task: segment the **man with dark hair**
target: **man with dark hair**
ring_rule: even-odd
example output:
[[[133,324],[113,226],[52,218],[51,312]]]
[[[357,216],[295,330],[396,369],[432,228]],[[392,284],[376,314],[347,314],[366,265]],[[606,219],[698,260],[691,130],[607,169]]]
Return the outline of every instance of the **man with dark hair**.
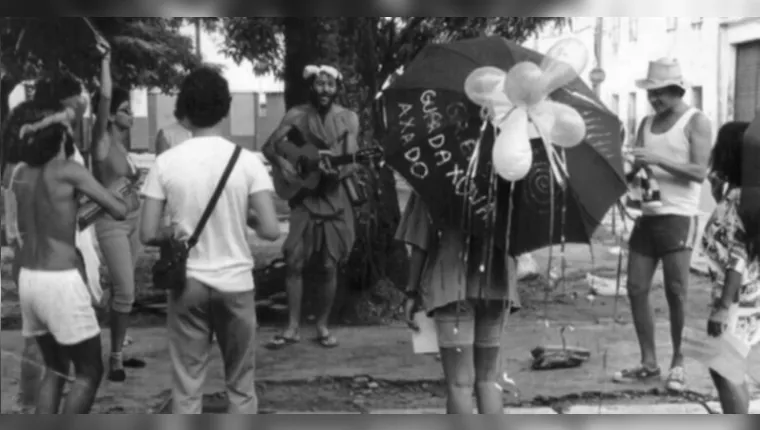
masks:
[[[287,265],[286,285],[289,308],[289,322],[284,331],[273,338],[267,346],[273,349],[279,348],[301,341],[299,332],[304,271],[308,263],[317,263],[324,273],[319,286],[323,305],[316,322],[316,342],[327,349],[337,346],[339,341],[328,330],[328,321],[337,289],[338,269],[349,257],[354,245],[355,237],[354,212],[346,191],[340,180],[351,172],[349,165],[339,173],[326,171],[333,180],[313,193],[301,193],[289,202],[291,208],[289,234],[283,246],[283,252]],[[281,154],[279,144],[294,132],[303,139],[316,145],[322,150],[336,155],[354,153],[358,148],[359,120],[357,114],[334,102],[343,78],[338,70],[331,66],[310,66],[305,67],[304,77],[309,85],[309,103],[296,106],[289,110],[278,127],[263,146],[262,151],[273,166],[278,166],[287,177],[294,175],[294,168]]]
[[[262,239],[274,241],[279,237],[279,226],[271,194],[273,187],[271,178],[261,159],[252,152],[243,149],[232,169],[228,180],[195,246],[190,251],[187,263],[187,280],[181,294],[169,294],[168,328],[169,348],[173,370],[172,414],[200,414],[202,410],[202,387],[206,375],[213,336],[218,340],[223,357],[230,413],[256,414],[258,408],[254,380],[254,365],[256,324],[253,273],[254,263],[247,240],[247,225],[253,228]],[[195,230],[206,207],[236,148],[235,144],[222,137],[220,122],[228,115],[231,97],[227,81],[215,70],[203,67],[193,71],[182,83],[176,103],[186,115],[181,119],[183,126],[192,131],[193,137],[159,155],[145,180],[142,191],[144,198],[140,234],[143,244],[157,246],[172,236],[186,241]],[[164,212],[170,216],[171,228],[162,228]]]
[[[34,120],[24,122],[20,129],[20,166],[17,170],[12,188],[16,198],[18,210],[18,227],[21,242],[18,280],[24,337],[36,339],[47,369],[38,392],[36,414],[59,414],[64,385],[72,362],[77,379],[70,387],[61,412],[65,414],[89,413],[103,374],[99,325],[93,307],[94,298],[86,283],[87,277],[84,260],[76,245],[78,194],[83,194],[102,206],[113,217],[123,219],[129,207],[117,192],[110,192],[100,185],[84,166],[71,159],[75,149],[70,124],[75,115],[72,109],[57,112],[49,109],[30,106],[36,112]]]
[[[698,217],[702,183],[706,177],[712,142],[712,133],[709,119],[697,109],[689,106],[683,101],[686,87],[678,60],[664,58],[650,63],[648,77],[637,82],[637,86],[647,91],[649,101],[656,113],[645,118],[640,125],[632,153],[635,157],[633,172],[647,167],[660,189],[660,200],[648,202],[642,201],[642,216],[637,220],[629,240],[629,251],[627,289],[632,311],[633,319],[641,350],[641,365],[614,373],[614,381],[623,383],[659,380],[661,374],[655,347],[655,321],[649,301],[652,279],[658,264],[662,260],[666,297],[669,308],[673,354],[666,382],[666,389],[680,392],[685,389],[684,357],[682,351],[682,338],[685,321],[685,306],[689,280],[692,250],[698,237]]]

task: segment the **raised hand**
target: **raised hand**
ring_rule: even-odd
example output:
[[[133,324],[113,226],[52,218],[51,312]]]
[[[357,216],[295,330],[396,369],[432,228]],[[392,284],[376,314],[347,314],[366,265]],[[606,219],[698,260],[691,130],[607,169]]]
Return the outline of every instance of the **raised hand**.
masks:
[[[95,34],[96,42],[96,48],[104,61],[106,60],[110,60],[111,48],[110,44],[107,41],[101,34]]]

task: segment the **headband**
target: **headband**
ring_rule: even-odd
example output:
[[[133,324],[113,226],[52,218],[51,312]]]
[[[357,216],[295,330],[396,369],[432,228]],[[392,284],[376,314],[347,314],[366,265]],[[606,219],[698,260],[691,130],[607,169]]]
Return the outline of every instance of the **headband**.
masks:
[[[308,79],[319,74],[324,73],[332,77],[337,80],[342,80],[343,76],[335,67],[327,65],[307,65],[304,70],[303,75],[303,79]]]
[[[72,108],[66,108],[65,110],[49,115],[37,122],[29,124],[25,124],[20,128],[19,137],[22,139],[28,134],[34,133],[49,126],[56,124],[63,124],[71,133],[71,127],[70,125],[71,121],[75,119],[76,114]]]

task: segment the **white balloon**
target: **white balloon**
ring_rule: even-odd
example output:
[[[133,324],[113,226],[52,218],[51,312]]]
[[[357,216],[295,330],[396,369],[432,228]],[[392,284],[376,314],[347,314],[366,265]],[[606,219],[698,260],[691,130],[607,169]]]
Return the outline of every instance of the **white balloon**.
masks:
[[[579,112],[571,106],[561,103],[553,102],[549,102],[552,109],[555,120],[552,130],[551,137],[552,143],[563,148],[571,148],[580,144],[585,137],[587,131],[585,121]]]
[[[549,49],[541,63],[541,70],[543,70],[547,84],[546,91],[550,93],[566,85],[579,77],[588,65],[589,59],[588,49],[578,38],[568,38],[559,41]]]
[[[495,140],[492,153],[493,168],[499,176],[508,181],[513,182],[523,179],[528,173],[532,165],[533,155],[528,132],[528,115],[526,109],[516,108],[499,126],[500,132]]]
[[[480,106],[487,106],[493,102],[494,98],[504,94],[504,86],[507,73],[503,70],[495,67],[488,66],[478,68],[472,71],[465,80],[464,87],[465,93],[471,101]]]

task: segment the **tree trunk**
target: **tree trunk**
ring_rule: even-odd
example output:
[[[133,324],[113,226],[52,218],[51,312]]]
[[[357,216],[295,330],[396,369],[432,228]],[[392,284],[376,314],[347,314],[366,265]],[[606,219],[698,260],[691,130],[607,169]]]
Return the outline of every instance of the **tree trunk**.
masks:
[[[361,127],[359,143],[362,147],[376,144],[382,132],[378,127],[376,106],[373,102],[374,95],[379,88],[377,81],[378,61],[375,52],[377,18],[285,18],[285,100],[287,108],[308,100],[308,90],[302,76],[303,68],[309,64],[329,64],[337,67],[344,76],[344,88],[340,99],[342,104],[359,114]],[[400,215],[394,173],[386,167],[364,170],[362,175],[369,185],[370,201],[357,211],[357,241],[346,271],[340,296],[336,303],[336,316],[346,318],[367,318],[362,310],[388,279],[398,286],[402,283],[405,272],[406,256],[404,247],[394,241],[394,236]],[[391,303],[382,303],[381,307],[391,305],[395,309]],[[379,313],[388,313],[386,308]]]

